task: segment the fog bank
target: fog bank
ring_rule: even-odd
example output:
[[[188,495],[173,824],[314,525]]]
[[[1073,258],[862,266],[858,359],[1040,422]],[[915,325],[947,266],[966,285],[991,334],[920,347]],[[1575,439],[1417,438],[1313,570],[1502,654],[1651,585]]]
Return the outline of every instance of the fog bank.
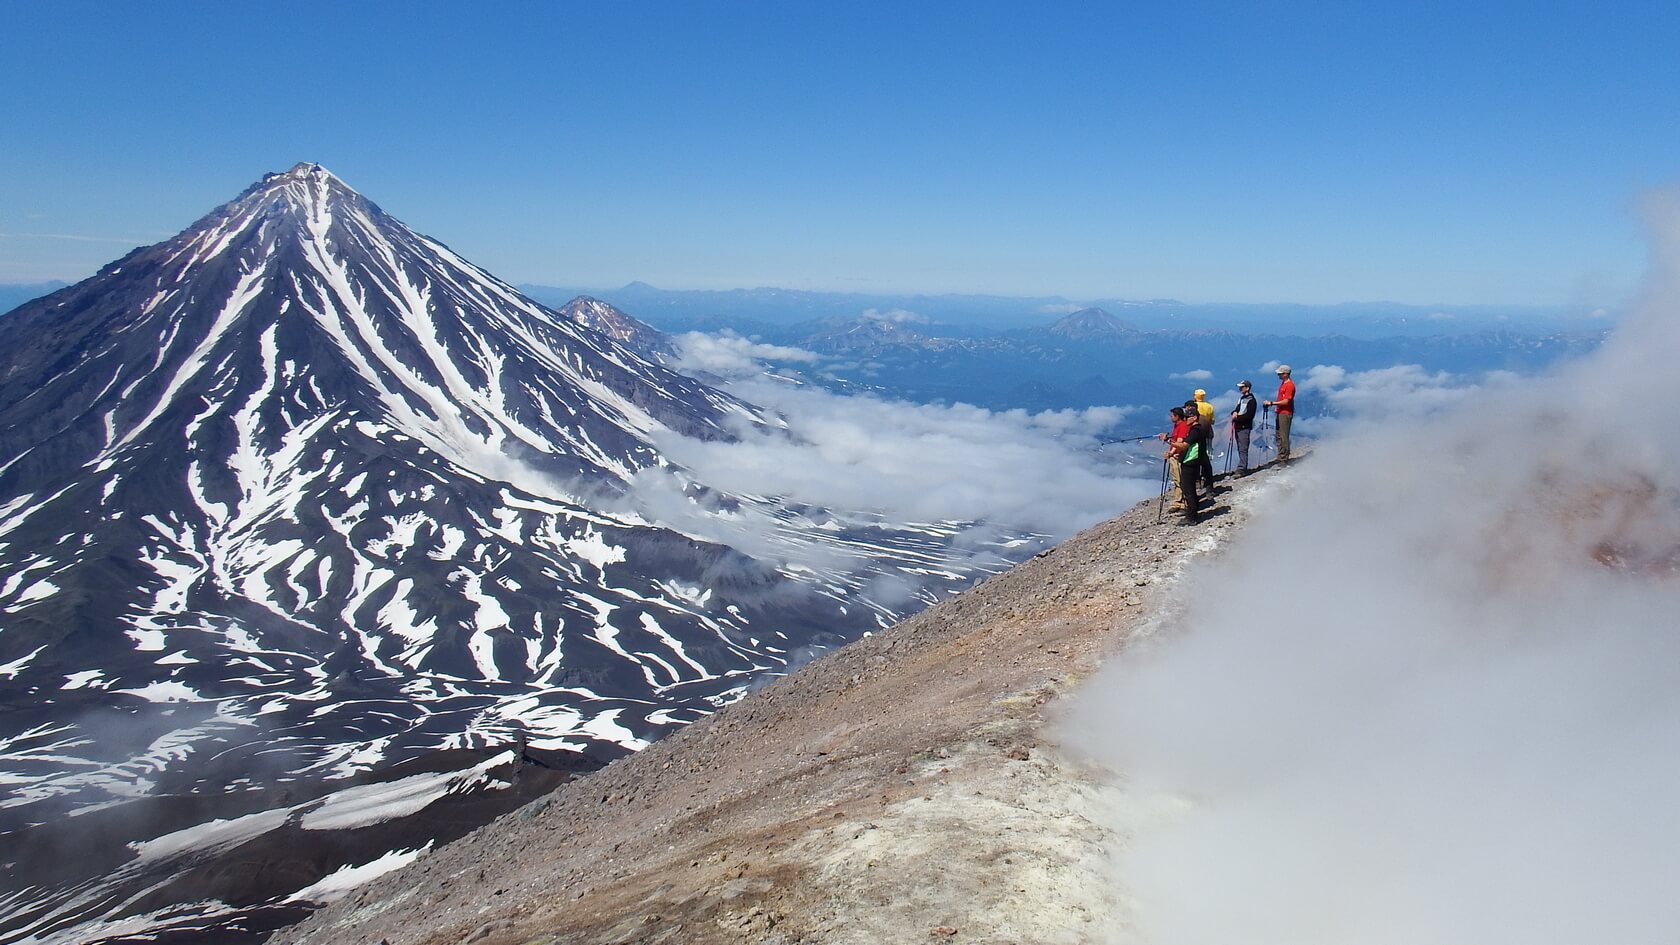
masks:
[[[1670,193],[1652,201],[1653,273],[1637,312],[1596,354],[1543,378],[1485,384],[1417,419],[1352,422],[1262,496],[1254,522],[1215,559],[1196,564],[1172,597],[1182,610],[1154,636],[1123,651],[1081,692],[1061,737],[1113,772],[1127,799],[1114,875],[1131,906],[1130,924],[1112,940],[1167,945],[1529,942],[1670,942],[1680,918],[1672,887],[1680,867],[1680,585],[1680,441],[1669,434],[1663,392],[1639,391],[1630,379],[1669,378],[1680,359],[1680,202]]]

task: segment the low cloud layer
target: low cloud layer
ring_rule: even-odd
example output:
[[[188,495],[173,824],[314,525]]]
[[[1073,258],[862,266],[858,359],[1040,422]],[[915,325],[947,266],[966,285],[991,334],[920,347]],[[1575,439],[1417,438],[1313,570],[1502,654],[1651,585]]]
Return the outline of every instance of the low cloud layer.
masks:
[[[729,492],[780,497],[834,509],[874,512],[896,521],[979,521],[1062,537],[1112,515],[1154,491],[1155,481],[1138,478],[1097,451],[1098,437],[1130,412],[1118,406],[1044,412],[992,411],[967,405],[921,405],[862,396],[841,396],[811,387],[753,376],[732,382],[731,391],[782,416],[789,425],[784,433],[743,430],[740,442],[707,442],[669,434],[657,443],[668,458],[691,471],[697,480]]]
[[[800,370],[819,372],[834,366],[832,359],[801,349],[763,344],[727,332],[679,336],[679,367],[698,372],[764,410],[774,423],[758,425],[741,418],[735,441],[704,441],[662,429],[651,436],[671,466],[641,469],[622,492],[589,494],[586,500],[603,509],[636,516],[704,540],[728,545],[766,564],[838,574],[876,571],[881,549],[835,537],[845,529],[881,527],[889,537],[903,525],[934,525],[912,544],[937,534],[945,561],[992,571],[1023,554],[1115,514],[1156,491],[1155,465],[1102,440],[1132,409],[1112,406],[1042,412],[994,411],[967,405],[925,405],[832,393],[802,381]],[[889,604],[921,593],[911,577],[878,576],[870,580],[869,600]],[[769,371],[765,361],[794,368]]]
[[[1217,559],[1195,564],[1171,597],[1181,610],[1087,685],[1063,728],[1063,738],[1112,770],[1124,794],[1115,878],[1132,910],[1114,942],[1197,945],[1238,941],[1276,945],[1666,942],[1680,918],[1671,889],[1680,859],[1680,631],[1680,441],[1660,435],[1627,401],[1625,378],[1668,376],[1680,354],[1680,205],[1670,195],[1653,218],[1658,265],[1642,310],[1592,356],[1522,390],[1495,378],[1455,404],[1439,400],[1424,418],[1358,422],[1278,481],[1252,523]],[[1443,378],[1407,368],[1355,375],[1328,369],[1296,379],[1326,397],[1344,397],[1368,414],[1369,399],[1439,398]]]
[[[799,348],[758,343],[731,332],[713,334],[690,332],[676,338],[679,348],[678,368],[691,373],[707,373],[723,377],[736,377],[760,373],[762,359],[784,362],[814,363],[821,359],[819,355]]]

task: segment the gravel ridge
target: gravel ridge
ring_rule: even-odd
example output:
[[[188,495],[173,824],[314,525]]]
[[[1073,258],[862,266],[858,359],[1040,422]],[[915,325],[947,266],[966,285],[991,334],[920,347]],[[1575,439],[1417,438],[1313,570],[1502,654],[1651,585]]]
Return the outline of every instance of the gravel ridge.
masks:
[[[1149,500],[890,628],[841,648],[710,716],[360,888],[270,940],[280,945],[357,943],[395,945],[651,945],[655,943],[841,945],[928,941],[1069,945],[1107,934],[1125,915],[1104,869],[1113,838],[1102,809],[1114,800],[1100,773],[1084,770],[1045,741],[1057,703],[1108,656],[1171,619],[1175,578],[1198,556],[1220,549],[1262,494],[1287,485],[1292,471],[1263,469],[1240,481],[1224,481],[1213,513],[1196,526],[1156,523],[1157,501]]]

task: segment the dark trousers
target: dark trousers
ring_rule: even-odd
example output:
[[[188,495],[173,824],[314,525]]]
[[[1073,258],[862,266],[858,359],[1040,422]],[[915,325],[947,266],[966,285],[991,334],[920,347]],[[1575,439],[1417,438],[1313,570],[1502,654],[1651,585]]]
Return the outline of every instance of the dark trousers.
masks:
[[[1195,521],[1199,518],[1200,501],[1198,493],[1198,485],[1205,476],[1211,477],[1211,464],[1205,456],[1193,462],[1182,464],[1180,478],[1181,494],[1185,516],[1188,521]]]
[[[1277,460],[1286,461],[1290,458],[1290,428],[1292,424],[1292,413],[1279,412],[1276,417],[1277,431]]]
[[[1234,434],[1238,460],[1237,464],[1239,472],[1246,472],[1249,466],[1249,452],[1252,429],[1235,429]]]

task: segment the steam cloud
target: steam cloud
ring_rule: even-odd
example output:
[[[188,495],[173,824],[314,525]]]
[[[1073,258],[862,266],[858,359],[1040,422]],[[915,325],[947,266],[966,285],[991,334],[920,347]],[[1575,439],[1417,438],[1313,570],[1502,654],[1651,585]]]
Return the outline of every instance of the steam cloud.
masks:
[[[1477,377],[1457,375],[1444,371],[1429,371],[1418,365],[1403,364],[1363,371],[1349,371],[1337,365],[1314,365],[1296,380],[1303,395],[1320,397],[1338,416],[1387,421],[1398,417],[1415,418],[1432,413],[1470,397],[1498,389],[1512,388],[1523,380],[1521,376],[1509,371],[1490,371]]]
[[[1680,351],[1676,277],[1680,272],[1680,195],[1667,194],[1652,217],[1656,263],[1641,310],[1594,355],[1538,381],[1487,384],[1423,419],[1358,424],[1274,483],[1254,521],[1217,559],[1192,567],[1176,592],[1181,609],[1160,632],[1116,656],[1075,702],[1061,734],[1118,775],[1123,796],[1115,880],[1132,914],[1115,940],[1163,945],[1407,943],[1651,943],[1672,941],[1680,910],[1672,891],[1680,861],[1680,449],[1657,405],[1631,398],[1630,379],[1671,377]],[[1441,385],[1399,371],[1386,380],[1433,390]]]

